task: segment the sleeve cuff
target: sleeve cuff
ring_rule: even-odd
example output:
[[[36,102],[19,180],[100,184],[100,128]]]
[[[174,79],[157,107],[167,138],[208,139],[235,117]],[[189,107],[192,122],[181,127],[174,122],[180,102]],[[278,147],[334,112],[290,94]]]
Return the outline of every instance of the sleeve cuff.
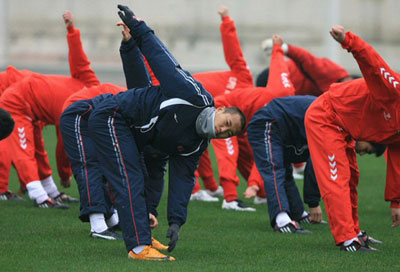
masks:
[[[342,41],[341,45],[343,49],[348,49],[350,47],[350,43],[352,34],[349,30],[348,32],[346,32],[345,38],[343,42]]]
[[[396,201],[392,201],[390,207],[391,208],[400,208],[400,202]]]
[[[228,15],[223,17],[222,18],[222,22],[225,23],[232,21],[231,20],[230,16]]]
[[[319,202],[315,203],[308,203],[309,208],[315,208],[319,206]]]
[[[72,33],[76,31],[75,30],[73,23],[71,26],[67,27],[67,29],[68,33]]]

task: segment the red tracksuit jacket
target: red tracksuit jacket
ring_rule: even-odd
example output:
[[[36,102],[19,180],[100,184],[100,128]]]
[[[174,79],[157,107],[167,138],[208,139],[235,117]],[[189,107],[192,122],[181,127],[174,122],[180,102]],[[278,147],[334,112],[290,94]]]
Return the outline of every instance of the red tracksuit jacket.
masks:
[[[359,66],[370,67],[363,72],[364,78],[347,82],[340,84],[333,84],[325,95],[332,105],[337,115],[337,120],[340,124],[354,139],[379,143],[388,144],[387,173],[385,199],[392,202],[392,207],[400,207],[400,97],[400,74],[392,70],[372,47],[356,35],[347,31],[342,47],[358,57]]]
[[[287,55],[290,59],[287,63],[290,75],[290,78],[296,90],[296,95],[311,95],[318,96],[327,91],[332,83],[335,83],[344,78],[349,76],[348,72],[342,67],[329,59],[316,57],[306,50],[300,47],[297,47],[293,45],[289,45]]]
[[[69,52],[70,72],[72,77],[57,75],[43,75],[34,73],[20,82],[13,85],[4,92],[1,98],[1,105],[13,114],[22,114],[27,116],[34,121],[40,120],[46,124],[56,125],[58,138],[56,154],[58,171],[61,179],[68,179],[72,174],[68,159],[64,150],[59,129],[59,119],[62,113],[62,108],[65,101],[70,95],[86,86],[98,85],[99,82],[94,72],[90,67],[90,63],[83,50],[80,38],[80,30],[72,27],[68,31],[67,37],[69,48]]]

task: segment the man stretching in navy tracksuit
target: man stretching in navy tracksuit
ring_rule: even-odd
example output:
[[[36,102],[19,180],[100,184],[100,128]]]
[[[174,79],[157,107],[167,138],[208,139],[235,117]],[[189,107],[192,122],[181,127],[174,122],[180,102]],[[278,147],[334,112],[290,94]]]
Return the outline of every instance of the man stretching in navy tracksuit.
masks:
[[[64,105],[65,109],[60,119],[60,128],[63,138],[65,150],[70,160],[74,176],[77,182],[80,195],[80,214],[79,218],[84,222],[90,221],[91,225],[91,232],[89,236],[112,240],[120,238],[117,234],[106,227],[111,227],[118,224],[118,217],[114,212],[108,188],[104,181],[103,174],[98,162],[96,153],[96,149],[93,142],[89,136],[88,127],[88,120],[91,113],[98,103],[113,93],[115,94],[125,89],[111,84],[102,84],[88,89],[84,88],[83,90],[71,96]],[[138,61],[143,58],[133,39],[121,43],[120,53],[126,57],[131,59],[129,68],[136,77],[136,86],[148,86],[147,74],[143,72],[145,67],[143,61]],[[96,95],[108,93],[107,94],[95,97]],[[73,103],[70,101],[77,101]]]
[[[267,195],[268,210],[271,224],[277,232],[304,233],[309,233],[309,231],[301,229],[295,221],[308,221],[308,215],[304,209],[303,203],[296,185],[293,178],[291,164],[307,161],[305,172],[305,202],[312,208],[319,207],[320,195],[311,161],[307,143],[304,121],[306,111],[315,98],[314,96],[288,96],[290,97],[278,98],[273,100],[254,115],[249,124],[248,130],[248,139],[253,149],[254,157],[257,167],[264,181],[265,190]]]
[[[108,98],[96,106],[89,119],[89,132],[96,145],[99,160],[105,176],[110,182],[114,194],[125,244],[131,258],[151,260],[174,260],[173,257],[162,254],[151,246],[151,234],[144,190],[144,172],[141,166],[141,153],[146,145],[151,145],[155,148],[169,155],[168,225],[170,226],[166,235],[171,238],[169,245],[169,251],[173,250],[177,242],[179,228],[186,222],[187,208],[195,180],[194,173],[201,155],[207,147],[210,138],[221,137],[230,137],[241,133],[246,124],[245,118],[237,108],[221,108],[215,109],[212,97],[190,74],[182,69],[170,53],[149,27],[142,21],[137,20],[128,7],[119,5],[119,16],[129,28],[132,36],[147,61],[161,85],[131,89]],[[133,75],[126,74],[127,80]]]

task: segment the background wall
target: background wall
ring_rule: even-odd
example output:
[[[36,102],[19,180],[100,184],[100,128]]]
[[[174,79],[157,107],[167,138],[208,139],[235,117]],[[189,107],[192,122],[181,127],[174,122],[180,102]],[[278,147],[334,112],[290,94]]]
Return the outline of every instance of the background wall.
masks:
[[[138,17],[143,18],[166,44],[184,68],[192,72],[220,69],[227,69],[223,55],[219,30],[220,19],[216,9],[222,4],[227,5],[231,16],[236,22],[245,57],[254,75],[266,66],[267,61],[260,47],[260,42],[275,33],[281,34],[287,42],[305,47],[318,56],[325,56],[334,59],[353,73],[357,73],[358,69],[351,55],[346,52],[330,37],[328,32],[331,26],[338,23],[357,34],[373,45],[393,68],[400,67],[400,21],[397,14],[400,9],[400,1],[396,0],[231,0],[139,0],[133,1],[117,0],[0,0],[0,69],[12,64],[18,67],[53,73],[68,73],[67,57],[66,33],[61,15],[67,9],[74,13],[76,27],[81,28],[83,44],[95,70],[100,74],[101,79],[117,83],[124,82],[118,50],[121,38],[120,31],[115,25],[119,18],[116,7],[118,3],[129,5]]]

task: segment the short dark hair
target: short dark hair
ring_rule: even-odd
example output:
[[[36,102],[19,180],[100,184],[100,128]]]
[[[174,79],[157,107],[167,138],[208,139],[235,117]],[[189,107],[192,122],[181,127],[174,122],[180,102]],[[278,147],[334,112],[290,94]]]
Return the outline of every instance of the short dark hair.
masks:
[[[385,151],[387,147],[387,145],[371,142],[369,143],[374,147],[376,156],[377,157],[381,156]]]
[[[240,133],[244,131],[246,127],[247,123],[246,117],[242,111],[239,108],[235,107],[226,107],[224,111],[226,113],[234,114],[238,114],[240,116],[241,124],[241,129]]]
[[[9,136],[12,132],[14,128],[15,123],[9,112],[1,108],[0,109],[0,140],[1,140]]]

